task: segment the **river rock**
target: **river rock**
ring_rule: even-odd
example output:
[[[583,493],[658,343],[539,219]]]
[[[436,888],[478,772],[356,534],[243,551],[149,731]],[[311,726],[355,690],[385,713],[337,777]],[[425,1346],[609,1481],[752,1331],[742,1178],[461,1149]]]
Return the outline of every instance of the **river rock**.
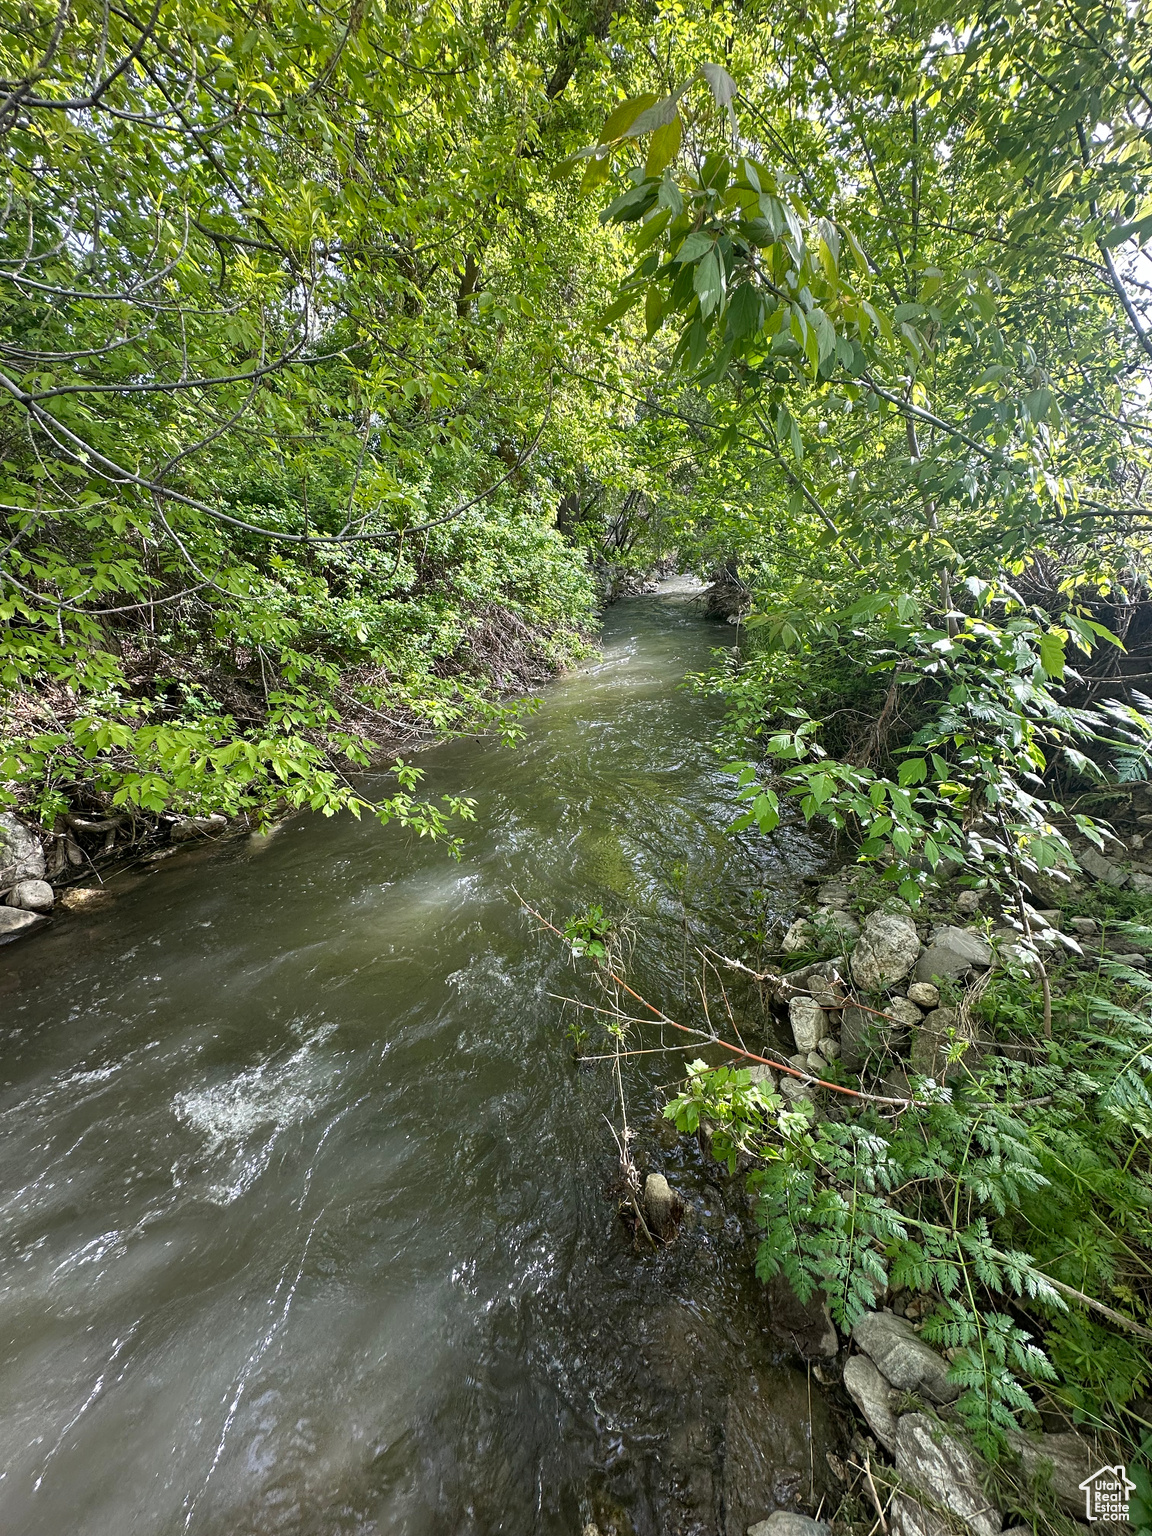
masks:
[[[796,1078],[785,1074],[780,1081],[779,1088],[780,1094],[794,1104],[798,1104],[803,1101],[810,1103],[814,1101],[815,1091],[811,1085]]]
[[[789,1004],[789,1021],[798,1051],[806,1053],[815,1049],[828,1032],[827,1013],[812,997],[794,997]]]
[[[963,891],[957,896],[955,904],[957,912],[966,916],[973,916],[979,911],[981,903],[981,893],[975,890],[968,889]]]
[[[50,912],[54,904],[54,894],[52,886],[46,880],[22,880],[13,887],[6,899],[7,905],[32,912]]]
[[[33,931],[44,924],[46,920],[42,914],[5,905],[0,907],[0,944],[9,942]]]
[[[829,1536],[829,1525],[798,1512],[777,1510],[767,1519],[747,1527],[747,1536]]]
[[[960,1028],[957,1010],[946,1006],[934,1010],[925,1017],[913,1037],[911,1052],[911,1066],[914,1073],[941,1081],[948,1077],[963,1075],[964,1067],[960,1061],[949,1063],[949,1052],[962,1038],[953,1039],[952,1033]],[[981,1057],[972,1040],[965,1040],[963,1053],[965,1064],[969,1069],[973,1069]]]
[[[1039,1489],[1048,1488],[1062,1509],[1069,1514],[1082,1520],[1085,1508],[1083,1491],[1079,1485],[1089,1477],[1095,1466],[1095,1458],[1088,1444],[1080,1436],[1070,1432],[1035,1435],[1009,1430],[1007,1434],[1009,1445],[1020,1458],[1026,1478]]]
[[[851,955],[851,974],[858,987],[864,992],[878,992],[895,984],[907,975],[919,953],[920,941],[911,918],[903,914],[875,911],[865,919],[860,937]]]
[[[785,1275],[777,1274],[768,1282],[767,1297],[772,1330],[779,1339],[806,1360],[831,1359],[839,1352],[839,1338],[822,1295],[816,1290],[807,1302],[802,1302]]]
[[[643,1197],[648,1223],[661,1237],[669,1237],[674,1230],[677,1205],[677,1198],[665,1176],[659,1173],[649,1173],[645,1181]]]
[[[849,906],[852,893],[850,887],[845,883],[838,881],[827,881],[817,889],[817,901],[823,906],[837,907],[843,909]]]
[[[59,898],[61,906],[70,911],[79,911],[105,904],[112,899],[111,894],[106,888],[98,886],[90,887],[72,886],[62,891]]]
[[[918,1337],[911,1324],[889,1312],[866,1312],[853,1325],[852,1338],[859,1349],[869,1356],[882,1375],[895,1387],[904,1392],[916,1392],[936,1404],[950,1403],[960,1395],[960,1387],[948,1381],[948,1363]]]
[[[818,911],[812,921],[817,937],[823,946],[834,945],[838,948],[843,948],[855,941],[859,937],[861,930],[859,922],[851,913],[832,907],[826,907]]]
[[[45,858],[43,848],[37,835],[11,812],[0,813],[0,890],[25,880],[42,880],[45,873]]]
[[[895,1451],[896,1468],[899,1476],[966,1524],[978,1536],[998,1536],[1002,1525],[1002,1513],[994,1507],[981,1486],[981,1463],[968,1447],[923,1413],[910,1413],[901,1417],[897,1427]],[[893,1536],[953,1536],[956,1523],[917,1500],[911,1491],[900,1492],[893,1500],[891,1526]]]
[[[759,1084],[768,1091],[775,1092],[777,1084],[775,1075],[770,1067],[766,1063],[754,1062],[747,1065],[752,1084]]]
[[[932,1009],[939,1005],[940,997],[939,988],[930,983],[916,981],[910,984],[907,990],[907,997],[919,1007],[926,1009]]]
[[[894,996],[889,999],[884,1011],[889,1016],[889,1020],[895,1020],[900,1026],[907,1028],[919,1024],[923,1016],[918,1006],[907,997]]]
[[[895,1451],[897,1420],[890,1400],[893,1394],[891,1384],[880,1373],[872,1361],[862,1354],[852,1355],[845,1366],[843,1376],[844,1385],[877,1439],[890,1453]]]
[[[1092,845],[1088,847],[1078,854],[1078,861],[1082,869],[1098,881],[1120,889],[1129,882],[1129,873],[1105,858],[1107,857]]]
[[[856,1005],[848,1005],[843,1009],[841,1017],[841,1056],[844,1066],[850,1071],[858,1073],[862,1070],[871,1052],[870,1046],[875,1034],[872,1015]]]
[[[812,922],[806,918],[798,918],[789,927],[782,940],[781,948],[785,955],[813,949],[816,943],[816,936]]]
[[[173,842],[184,842],[221,832],[227,827],[227,818],[218,812],[208,816],[179,818],[172,823],[170,830],[170,837]]]
[[[987,969],[992,965],[993,954],[990,944],[981,936],[965,929],[945,925],[934,934],[930,946],[921,954],[916,967],[915,978],[917,982],[933,982],[939,979],[960,979],[970,969]]]

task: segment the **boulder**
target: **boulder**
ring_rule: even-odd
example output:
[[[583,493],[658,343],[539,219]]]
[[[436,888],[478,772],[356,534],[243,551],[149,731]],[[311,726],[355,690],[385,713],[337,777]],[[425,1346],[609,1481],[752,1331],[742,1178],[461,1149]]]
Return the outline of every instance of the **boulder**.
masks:
[[[906,976],[915,962],[920,949],[920,941],[911,918],[899,913],[875,911],[866,918],[858,941],[851,955],[851,974],[857,986],[864,992],[877,992],[892,986]]]
[[[1006,1437],[1012,1449],[1019,1457],[1027,1480],[1039,1490],[1048,1489],[1063,1511],[1082,1520],[1085,1512],[1084,1492],[1079,1485],[1093,1473],[1098,1462],[1089,1445],[1079,1436],[1072,1432],[1035,1435],[1009,1430]]]
[[[817,1001],[810,997],[794,997],[789,1004],[789,1021],[798,1051],[806,1053],[815,1049],[828,1032],[827,1014]]]
[[[46,919],[41,913],[22,910],[5,905],[0,907],[0,943],[6,943],[34,931],[45,923]]]
[[[30,880],[19,881],[9,893],[6,899],[7,905],[32,912],[50,912],[54,904],[54,894],[52,886],[45,880]]]
[[[930,983],[916,981],[910,984],[907,990],[907,997],[919,1007],[926,1009],[933,1009],[939,1004],[940,998],[939,988]]]
[[[747,1536],[829,1536],[829,1525],[797,1512],[777,1510],[767,1519],[747,1527]]]
[[[879,1442],[890,1452],[895,1452],[897,1418],[891,1405],[892,1387],[866,1355],[858,1354],[851,1357],[844,1368],[843,1381],[845,1387]]]
[[[936,1404],[950,1403],[960,1395],[960,1387],[948,1381],[948,1363],[917,1336],[911,1324],[889,1312],[879,1311],[864,1313],[852,1327],[852,1337],[858,1348],[867,1354],[884,1377],[900,1391],[918,1394]]]
[[[838,1335],[823,1297],[815,1291],[806,1303],[801,1301],[789,1281],[780,1273],[768,1282],[767,1295],[772,1330],[778,1338],[806,1360],[832,1359],[840,1348]]]
[[[660,1237],[668,1237],[674,1232],[678,1201],[665,1176],[659,1173],[649,1173],[645,1181],[643,1198],[648,1224]]]
[[[945,925],[934,934],[930,945],[920,956],[916,966],[915,978],[916,982],[933,982],[939,979],[960,979],[971,969],[987,969],[992,965],[993,954],[990,944],[982,936],[961,928]]]
[[[1082,869],[1096,880],[1120,889],[1129,882],[1130,874],[1106,858],[1095,846],[1090,845],[1076,856]]]
[[[940,1506],[969,1527],[978,1536],[999,1536],[1003,1515],[995,1508],[981,1486],[981,1463],[968,1447],[923,1413],[909,1413],[900,1418],[897,1428],[895,1451],[896,1468],[901,1479],[924,1495],[923,1503],[909,1490],[897,1494],[891,1506],[891,1528],[894,1536],[954,1536],[956,1522],[932,1506]]]
[[[5,889],[25,880],[42,880],[45,873],[45,858],[43,848],[36,834],[11,812],[0,813],[0,889]]]

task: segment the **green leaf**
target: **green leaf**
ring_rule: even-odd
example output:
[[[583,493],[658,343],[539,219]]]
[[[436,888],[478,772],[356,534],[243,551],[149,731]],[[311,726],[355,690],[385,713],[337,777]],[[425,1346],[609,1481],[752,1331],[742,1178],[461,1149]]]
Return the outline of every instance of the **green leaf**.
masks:
[[[663,171],[675,158],[679,151],[682,137],[682,123],[678,111],[669,123],[659,126],[654,132],[650,142],[645,171],[646,178],[658,178]]]
[[[721,264],[718,252],[714,248],[701,259],[695,269],[693,283],[695,291],[700,301],[701,314],[706,319],[719,304],[723,294],[723,281]]]
[[[608,144],[625,135],[640,116],[658,100],[654,93],[646,93],[620,103],[606,118],[600,136],[600,144]]]

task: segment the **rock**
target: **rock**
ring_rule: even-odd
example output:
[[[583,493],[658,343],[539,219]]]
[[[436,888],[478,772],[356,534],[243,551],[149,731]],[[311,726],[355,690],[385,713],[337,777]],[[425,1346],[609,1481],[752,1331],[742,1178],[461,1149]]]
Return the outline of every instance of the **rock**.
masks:
[[[215,813],[209,816],[197,817],[181,817],[173,822],[170,829],[170,840],[178,843],[221,832],[227,825],[227,818],[221,814]]]
[[[914,1073],[941,1081],[948,1077],[963,1075],[964,1068],[959,1060],[949,1063],[949,1052],[962,1040],[957,1010],[947,1007],[935,1009],[925,1017],[913,1037],[911,1052],[911,1067]],[[980,1052],[975,1049],[975,1041],[964,1040],[963,1057],[968,1068],[972,1069],[980,1059]]]
[[[1074,917],[1069,920],[1069,925],[1074,933],[1084,936],[1096,935],[1099,931],[1099,927],[1095,919],[1088,917]]]
[[[1088,1443],[1072,1432],[1034,1435],[1008,1430],[1007,1438],[1012,1450],[1019,1456],[1028,1481],[1039,1489],[1048,1489],[1065,1512],[1083,1520],[1085,1508],[1084,1493],[1079,1484],[1090,1476],[1095,1467],[1095,1458]]]
[[[817,889],[817,900],[820,905],[841,908],[847,908],[851,899],[851,891],[847,884],[837,881],[827,881]]]
[[[820,1051],[814,1050],[807,1054],[806,1061],[807,1070],[815,1076],[822,1077],[827,1070],[827,1060],[821,1055]],[[822,1040],[821,1045],[825,1044]]]
[[[828,1032],[827,1012],[813,998],[795,997],[789,1002],[789,1020],[798,1051],[807,1052],[815,1049]]]
[[[1147,969],[1149,963],[1147,957],[1139,953],[1121,954],[1117,953],[1113,957],[1116,963],[1122,964],[1134,969]]]
[[[965,1523],[978,1536],[999,1536],[1003,1514],[993,1506],[980,1484],[981,1464],[971,1450],[924,1413],[908,1413],[898,1421],[895,1451],[896,1468],[901,1478]],[[917,1500],[910,1491],[899,1493],[893,1501],[891,1526],[894,1536],[953,1536],[954,1522]]]
[[[820,1051],[827,1061],[833,1061],[840,1056],[841,1050],[840,1043],[831,1037],[828,1037],[821,1041],[820,1046]]]
[[[939,988],[930,983],[917,981],[910,984],[907,990],[907,995],[910,1001],[925,1009],[933,1009],[939,1004],[940,996]]]
[[[891,1385],[879,1372],[873,1362],[864,1355],[858,1354],[851,1357],[844,1368],[843,1381],[847,1390],[879,1442],[891,1453],[895,1450],[897,1422],[890,1400],[892,1393]]]
[[[874,1016],[854,1004],[843,1008],[841,1020],[841,1056],[845,1067],[852,1072],[860,1072],[873,1051],[873,1042],[878,1042],[880,1037],[874,1026]]]
[[[53,888],[47,881],[30,879],[18,882],[8,894],[6,901],[9,906],[32,912],[50,912],[53,906],[55,898]]]
[[[777,1510],[766,1520],[759,1522],[747,1528],[747,1536],[829,1536],[829,1525],[797,1512]]]
[[[1082,869],[1097,880],[1117,888],[1121,888],[1130,881],[1128,873],[1111,862],[1094,846],[1090,845],[1078,854],[1078,861]]]
[[[879,992],[897,983],[908,974],[920,951],[920,941],[911,918],[902,914],[876,911],[865,919],[860,937],[851,956],[851,974],[858,987],[865,992]]]
[[[1134,871],[1129,875],[1128,882],[1130,888],[1141,894],[1147,894],[1152,893],[1152,876],[1138,871]]]
[[[761,1084],[769,1091],[776,1091],[777,1083],[775,1075],[770,1067],[763,1063],[748,1063],[748,1070],[753,1084]]]
[[[643,1198],[648,1224],[662,1237],[668,1237],[674,1232],[678,1201],[665,1176],[659,1173],[649,1173],[645,1181]]]
[[[986,939],[965,929],[945,925],[935,933],[929,946],[919,958],[914,978],[919,982],[930,982],[940,979],[959,979],[970,969],[988,969],[992,964],[993,952]]]
[[[782,941],[781,947],[785,955],[813,949],[816,945],[816,934],[812,922],[805,918],[798,918],[789,928]]]
[[[883,1376],[896,1388],[905,1392],[915,1392],[936,1404],[950,1403],[960,1395],[960,1387],[948,1381],[948,1366],[946,1361],[918,1337],[910,1323],[887,1312],[868,1312],[858,1319],[852,1330],[853,1341],[873,1362]]]
[[[42,914],[18,909],[10,906],[0,906],[0,943],[6,943],[28,934],[44,924],[46,919]]]
[[[919,1024],[922,1018],[922,1013],[915,1003],[906,997],[894,996],[889,999],[884,1011],[890,1018],[896,1020],[898,1024],[906,1028]]]
[[[817,960],[784,974],[782,981],[791,989],[809,991],[831,989],[835,984],[836,978],[845,974],[847,963],[843,955],[829,959]],[[791,993],[778,989],[776,995],[786,1001]]]
[[[111,894],[104,887],[69,887],[62,891],[59,898],[60,905],[67,910],[82,910],[103,904],[111,899]]]
[[[810,1103],[814,1101],[815,1091],[810,1085],[786,1074],[780,1079],[779,1090],[782,1095],[794,1104],[798,1104],[802,1101]]]
[[[0,889],[5,889],[25,880],[42,880],[45,873],[45,860],[43,848],[36,834],[11,812],[0,813]]]
[[[979,911],[981,903],[981,894],[975,890],[968,889],[961,892],[958,896],[955,903],[956,910],[961,914],[967,916],[973,916]]]
[[[1064,924],[1063,912],[1054,908],[1038,910],[1036,915],[1044,926],[1059,932],[1063,930]]]
[[[806,1303],[801,1301],[789,1281],[779,1273],[768,1282],[768,1304],[772,1330],[782,1342],[794,1349],[803,1359],[831,1359],[839,1352],[839,1338],[822,1295],[817,1290]]]
[[[812,921],[818,940],[825,946],[834,946],[838,949],[842,949],[853,942],[859,937],[861,930],[859,922],[851,913],[831,907],[826,907],[818,911]]]

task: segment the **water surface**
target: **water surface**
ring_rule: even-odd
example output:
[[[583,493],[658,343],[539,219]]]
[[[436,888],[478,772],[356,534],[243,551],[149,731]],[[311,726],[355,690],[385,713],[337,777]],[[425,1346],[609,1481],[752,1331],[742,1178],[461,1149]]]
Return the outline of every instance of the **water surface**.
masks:
[[[690,1198],[689,1221],[674,1247],[638,1254],[611,1198],[617,1157],[604,1117],[617,1115],[608,1069],[575,1064],[554,995],[581,989],[557,943],[525,919],[512,892],[561,917],[594,901],[631,922],[641,983],[669,1006],[683,996],[683,893],[694,932],[728,942],[755,889],[781,910],[820,852],[793,833],[767,846],[730,837],[731,789],[708,745],[717,710],[677,686],[729,633],[702,623],[684,599],[647,597],[611,609],[599,658],[552,687],[519,748],[461,740],[422,755],[431,788],[475,794],[478,817],[459,860],[400,831],[344,820],[292,819],[273,837],[184,852],[115,882],[116,901],[2,952],[0,1530],[28,1536],[452,1533],[735,1533],[826,1478],[810,1443],[808,1380],[770,1343],[739,1220],[695,1148],[662,1136],[657,1113],[682,1058],[651,1056],[630,1062],[625,1084],[641,1162],[666,1169]]]

